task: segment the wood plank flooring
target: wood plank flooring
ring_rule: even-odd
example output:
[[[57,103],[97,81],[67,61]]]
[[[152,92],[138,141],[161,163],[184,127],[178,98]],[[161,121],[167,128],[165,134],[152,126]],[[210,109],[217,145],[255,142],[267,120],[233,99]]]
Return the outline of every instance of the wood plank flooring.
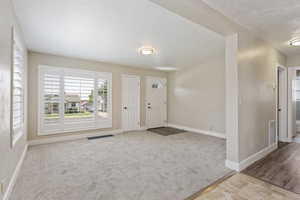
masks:
[[[221,183],[216,186],[213,186],[209,188],[194,200],[300,200],[300,195],[287,191],[278,187],[255,178],[249,176],[244,174],[237,174]]]
[[[300,144],[294,143],[281,145],[279,149],[273,152],[263,159],[255,163],[242,172],[246,174],[257,178],[290,191],[300,194]]]

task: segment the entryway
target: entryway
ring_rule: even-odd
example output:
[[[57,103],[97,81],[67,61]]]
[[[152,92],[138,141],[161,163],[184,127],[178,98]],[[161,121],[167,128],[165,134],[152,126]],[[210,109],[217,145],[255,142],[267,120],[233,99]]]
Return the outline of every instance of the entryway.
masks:
[[[167,81],[165,78],[153,77],[146,77],[146,125],[148,129],[151,128],[161,127],[166,125],[167,119]]]

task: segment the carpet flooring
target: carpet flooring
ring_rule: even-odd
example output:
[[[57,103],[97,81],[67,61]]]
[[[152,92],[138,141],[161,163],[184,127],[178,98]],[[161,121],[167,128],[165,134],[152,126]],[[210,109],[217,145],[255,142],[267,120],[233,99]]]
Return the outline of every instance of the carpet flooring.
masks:
[[[150,132],[142,131],[140,132],[131,132],[113,137],[94,140],[81,140],[30,147],[14,189],[10,200],[182,200],[227,174],[231,171],[225,167],[225,140],[208,136],[188,132],[183,134],[177,134],[166,137]]]

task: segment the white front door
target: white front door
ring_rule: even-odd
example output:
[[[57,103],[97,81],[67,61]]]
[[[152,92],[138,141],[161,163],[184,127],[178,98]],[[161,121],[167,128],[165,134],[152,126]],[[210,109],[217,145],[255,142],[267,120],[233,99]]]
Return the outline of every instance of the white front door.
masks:
[[[167,81],[165,78],[153,77],[146,77],[146,124],[147,128],[152,128],[165,126],[165,125],[167,121]]]
[[[136,130],[140,129],[140,77],[138,76],[126,75],[122,75],[122,129],[125,131]]]

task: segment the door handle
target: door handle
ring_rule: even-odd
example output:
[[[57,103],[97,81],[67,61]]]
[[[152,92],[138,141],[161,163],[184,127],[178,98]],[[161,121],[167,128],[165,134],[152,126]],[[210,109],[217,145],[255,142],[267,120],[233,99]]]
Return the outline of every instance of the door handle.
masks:
[[[148,109],[151,109],[150,105],[149,107],[148,105]]]
[[[281,109],[280,107],[278,110],[279,112],[283,110]]]
[[[126,105],[125,107],[123,107],[124,110],[128,110],[127,109]]]

